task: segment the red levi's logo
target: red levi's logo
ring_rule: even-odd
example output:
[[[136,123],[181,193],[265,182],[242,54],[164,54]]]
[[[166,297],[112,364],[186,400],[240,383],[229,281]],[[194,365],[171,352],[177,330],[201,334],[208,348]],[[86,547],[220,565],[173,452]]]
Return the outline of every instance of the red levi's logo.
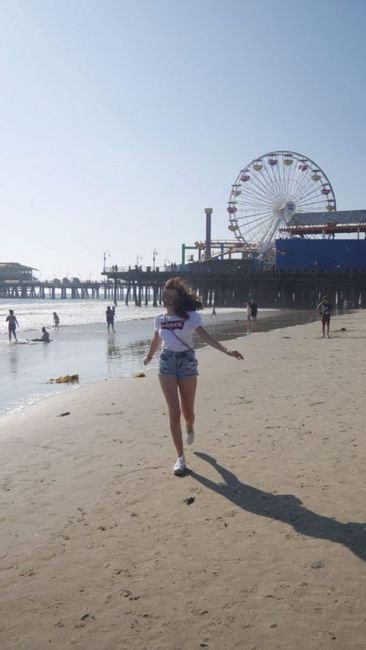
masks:
[[[179,320],[175,321],[163,321],[161,324],[161,329],[174,330],[182,330],[184,326],[184,320]]]

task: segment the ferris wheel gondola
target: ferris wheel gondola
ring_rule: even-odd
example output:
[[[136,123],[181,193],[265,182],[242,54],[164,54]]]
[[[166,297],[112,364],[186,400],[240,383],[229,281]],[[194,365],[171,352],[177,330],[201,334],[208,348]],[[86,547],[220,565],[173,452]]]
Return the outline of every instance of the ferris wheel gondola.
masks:
[[[286,150],[270,152],[253,160],[240,171],[231,189],[228,205],[229,223],[228,227],[240,243],[256,243],[258,251],[265,251],[273,246],[281,228],[285,228],[295,213],[336,211],[336,200],[332,185],[323,170],[311,159],[299,153]]]

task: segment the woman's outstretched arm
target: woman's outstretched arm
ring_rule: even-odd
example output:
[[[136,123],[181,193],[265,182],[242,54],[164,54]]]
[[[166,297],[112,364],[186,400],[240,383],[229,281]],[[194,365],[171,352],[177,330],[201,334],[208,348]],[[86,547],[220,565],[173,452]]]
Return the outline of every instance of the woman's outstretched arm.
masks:
[[[158,331],[155,331],[155,333],[150,345],[150,348],[148,353],[144,360],[144,365],[148,365],[152,359],[156,351],[160,344],[161,340]]]
[[[200,326],[195,330],[202,340],[203,340],[209,345],[222,352],[230,356],[236,357],[239,360],[243,360],[243,355],[239,351],[235,350],[229,350],[213,337],[206,331],[204,327]]]

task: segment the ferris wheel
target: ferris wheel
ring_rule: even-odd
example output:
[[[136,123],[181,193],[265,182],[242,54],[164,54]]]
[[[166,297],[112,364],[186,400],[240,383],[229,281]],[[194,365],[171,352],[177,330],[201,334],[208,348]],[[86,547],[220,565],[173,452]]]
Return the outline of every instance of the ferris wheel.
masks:
[[[241,170],[232,187],[228,204],[229,222],[228,228],[240,243],[256,244],[259,251],[263,251],[273,246],[280,228],[285,228],[294,213],[336,211],[336,200],[332,186],[327,176],[317,164],[306,156],[290,151],[273,151],[253,160]]]

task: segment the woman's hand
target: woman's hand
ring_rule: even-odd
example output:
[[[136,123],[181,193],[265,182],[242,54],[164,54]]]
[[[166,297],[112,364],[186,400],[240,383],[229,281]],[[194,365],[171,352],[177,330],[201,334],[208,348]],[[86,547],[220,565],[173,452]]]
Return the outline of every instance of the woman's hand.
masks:
[[[235,350],[226,350],[226,354],[230,356],[232,356],[238,359],[239,360],[243,360],[244,358],[242,354],[239,351]]]
[[[233,351],[226,348],[218,341],[207,332],[203,326],[199,326],[195,331],[207,344],[224,353],[230,356],[236,357],[238,360],[242,360],[244,358],[240,352],[236,350]]]
[[[150,345],[150,348],[146,357],[145,357],[143,362],[145,366],[149,364],[151,361],[156,351],[160,344],[160,337],[158,331],[155,331],[153,339]]]

